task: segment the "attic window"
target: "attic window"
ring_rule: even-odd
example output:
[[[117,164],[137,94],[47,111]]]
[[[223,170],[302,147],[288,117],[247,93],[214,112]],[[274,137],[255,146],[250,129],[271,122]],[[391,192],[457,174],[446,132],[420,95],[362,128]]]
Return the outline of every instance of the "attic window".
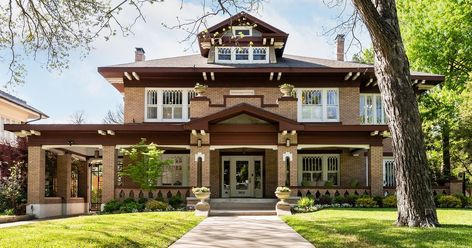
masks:
[[[252,36],[252,27],[246,26],[236,26],[232,28],[234,37],[235,36],[242,36],[240,35],[247,36]]]
[[[268,47],[216,47],[215,52],[215,62],[219,63],[232,64],[230,63],[239,64],[256,64],[269,63],[269,52]]]

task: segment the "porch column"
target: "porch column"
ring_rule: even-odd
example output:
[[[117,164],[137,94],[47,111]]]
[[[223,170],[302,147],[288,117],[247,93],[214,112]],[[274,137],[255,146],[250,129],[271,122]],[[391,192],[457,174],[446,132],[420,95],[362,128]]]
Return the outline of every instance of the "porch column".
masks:
[[[210,148],[209,144],[210,140],[210,134],[206,133],[203,136],[200,132],[197,135],[191,134],[190,141],[191,141],[190,152],[190,160],[189,164],[190,168],[189,173],[189,186],[195,187],[196,186],[201,186],[210,187]],[[201,163],[201,171],[199,171],[199,163]],[[199,175],[201,177],[199,180]],[[200,146],[197,145],[200,144]]]
[[[66,153],[67,154],[57,156],[57,196],[62,197],[65,201],[64,203],[69,201],[69,199],[71,195],[71,160],[71,155]]]
[[[287,157],[290,164],[289,169],[290,167],[290,185],[287,186],[298,186],[298,164],[297,157],[298,159],[297,140],[297,133],[291,134],[290,132],[284,135],[279,133],[278,144],[277,156],[278,172],[278,186],[284,186],[286,185],[287,167]],[[287,139],[290,141],[287,143]],[[289,146],[286,145],[289,144]]]
[[[27,208],[27,213],[34,213],[34,209],[39,209],[38,204],[44,204],[45,192],[45,150],[42,149],[41,146],[28,146],[28,167],[27,200],[28,205]],[[36,205],[38,206],[31,206]]]
[[[115,192],[115,171],[117,159],[117,154],[115,146],[103,146],[103,153],[102,157],[103,169],[103,176],[102,193],[102,197],[101,201],[103,205],[104,204],[114,199]]]
[[[370,182],[371,191],[371,195],[375,196],[379,196],[383,195],[383,147],[381,146],[371,146],[369,152],[369,158],[370,172],[369,170],[370,177],[369,184]]]

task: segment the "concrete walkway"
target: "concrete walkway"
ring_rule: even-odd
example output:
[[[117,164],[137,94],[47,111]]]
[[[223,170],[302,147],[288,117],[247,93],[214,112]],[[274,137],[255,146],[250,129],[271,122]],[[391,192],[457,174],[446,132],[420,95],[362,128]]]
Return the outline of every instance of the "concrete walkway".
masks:
[[[197,226],[169,247],[176,248],[188,248],[211,247],[217,248],[234,247],[245,247],[243,248],[254,247],[260,248],[267,247],[286,247],[295,248],[315,247],[306,240],[276,216],[239,216],[235,217],[208,217]]]

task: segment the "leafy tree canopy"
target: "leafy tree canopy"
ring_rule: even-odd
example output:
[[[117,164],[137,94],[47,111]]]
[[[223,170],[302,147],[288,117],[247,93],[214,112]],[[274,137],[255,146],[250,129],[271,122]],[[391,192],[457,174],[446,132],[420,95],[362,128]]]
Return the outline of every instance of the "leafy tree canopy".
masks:
[[[121,151],[126,157],[128,162],[120,173],[121,176],[128,176],[143,189],[153,189],[157,187],[158,180],[162,175],[164,168],[172,164],[172,160],[163,160],[162,157],[164,150],[159,149],[154,143],[146,144],[146,139],[142,138],[140,142],[127,149],[122,149]]]

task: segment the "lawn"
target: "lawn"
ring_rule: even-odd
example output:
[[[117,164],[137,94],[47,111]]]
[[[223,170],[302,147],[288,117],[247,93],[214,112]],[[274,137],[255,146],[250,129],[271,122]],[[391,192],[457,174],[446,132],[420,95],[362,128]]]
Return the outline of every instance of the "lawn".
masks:
[[[443,225],[439,228],[429,229],[397,227],[393,225],[396,218],[396,210],[392,209],[326,209],[313,213],[303,214],[299,214],[283,217],[284,221],[318,248],[323,247],[472,247],[472,209],[466,210],[438,209],[439,222]]]
[[[59,220],[54,220],[10,228],[0,229],[0,247],[114,247],[167,247],[200,222],[203,218],[195,217],[193,212],[165,212],[157,213],[148,213],[119,214],[111,215],[85,216]]]

